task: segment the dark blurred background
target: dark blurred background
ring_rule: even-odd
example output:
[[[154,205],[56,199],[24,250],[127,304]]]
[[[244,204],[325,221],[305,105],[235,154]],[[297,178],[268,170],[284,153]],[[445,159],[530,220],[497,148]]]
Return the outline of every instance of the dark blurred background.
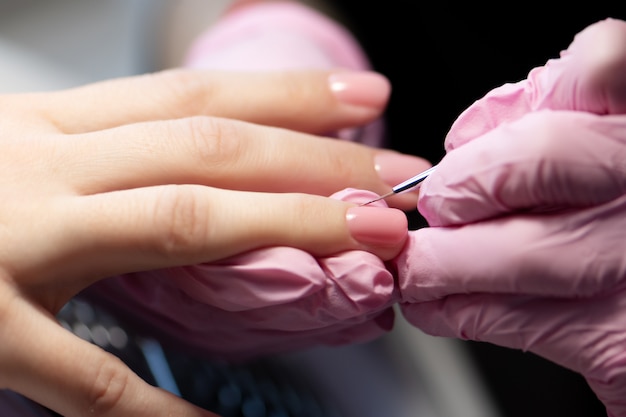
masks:
[[[334,0],[340,13],[365,47],[376,69],[389,77],[394,87],[387,115],[389,148],[422,156],[435,163],[443,156],[443,137],[460,112],[491,89],[504,83],[522,80],[533,67],[541,65],[567,47],[576,34],[591,23],[610,17],[626,19],[626,1],[596,1],[583,4],[547,2],[492,3],[488,5],[478,2],[419,2],[404,0],[389,0],[385,2],[367,2],[360,0]],[[466,342],[466,349],[475,360],[505,417],[606,416],[606,412],[582,377],[531,354],[498,347],[484,343]],[[421,218],[413,216],[413,227],[423,226]]]

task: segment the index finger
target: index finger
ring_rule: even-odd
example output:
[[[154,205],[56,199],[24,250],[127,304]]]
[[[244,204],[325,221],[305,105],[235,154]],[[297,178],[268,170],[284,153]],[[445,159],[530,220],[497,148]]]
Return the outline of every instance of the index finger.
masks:
[[[84,133],[133,123],[181,118],[200,115],[234,118],[256,123],[321,134],[347,127],[362,125],[380,116],[387,102],[390,90],[389,82],[380,74],[369,72],[330,71],[250,72],[231,72],[177,69],[145,75],[105,81],[73,89],[39,95],[37,100],[32,100],[32,95],[24,95],[23,107],[32,113],[34,105],[64,133]],[[359,100],[354,100],[355,94],[360,94]]]

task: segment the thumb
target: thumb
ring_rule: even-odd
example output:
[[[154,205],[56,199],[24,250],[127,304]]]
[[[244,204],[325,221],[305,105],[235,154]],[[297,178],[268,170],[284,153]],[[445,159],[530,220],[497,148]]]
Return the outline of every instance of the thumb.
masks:
[[[87,415],[95,417],[167,417],[171,416],[190,417],[217,417],[212,413],[198,408],[176,396],[146,383],[120,360],[97,346],[78,338],[23,299],[15,298],[7,304],[5,325],[0,328],[3,344],[0,350],[0,386],[9,388],[67,417],[81,417]]]

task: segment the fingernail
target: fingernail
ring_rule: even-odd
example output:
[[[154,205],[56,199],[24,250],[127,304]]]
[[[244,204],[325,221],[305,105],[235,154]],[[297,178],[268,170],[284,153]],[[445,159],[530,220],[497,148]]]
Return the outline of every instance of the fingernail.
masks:
[[[380,108],[385,105],[389,97],[391,87],[389,81],[383,75],[373,72],[338,72],[330,75],[329,80],[330,89],[339,101],[356,106]]]
[[[431,167],[431,163],[422,158],[395,152],[380,152],[374,157],[375,169],[382,181],[392,187]]]
[[[405,238],[408,232],[408,222],[406,216],[402,211],[395,209],[376,207],[357,206],[349,208],[346,215],[348,228],[353,238],[360,242],[365,244],[384,245],[391,245],[401,243]]]

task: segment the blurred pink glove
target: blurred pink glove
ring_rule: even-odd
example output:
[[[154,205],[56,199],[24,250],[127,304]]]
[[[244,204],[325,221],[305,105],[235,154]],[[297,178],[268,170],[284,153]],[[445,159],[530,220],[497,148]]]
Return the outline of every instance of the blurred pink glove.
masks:
[[[292,1],[261,1],[259,2],[243,2],[225,15],[194,40],[187,53],[184,66],[190,68],[233,71],[280,71],[310,69],[333,69],[370,70],[372,65],[355,37],[341,24],[307,5]],[[327,135],[346,140],[355,141],[371,146],[380,146],[384,140],[384,124],[382,119],[378,119],[364,126],[343,129],[338,132],[326,132]]]
[[[393,276],[377,256],[363,251],[350,251],[331,257],[318,259],[301,250],[285,247],[276,247],[251,252],[213,263],[130,274],[101,281],[87,290],[87,295],[93,300],[114,308],[149,334],[161,336],[164,343],[172,343],[178,350],[182,347],[202,355],[237,360],[320,345],[335,345],[369,341],[382,335],[393,327],[394,315],[391,307],[398,299]],[[336,194],[335,198],[357,202],[364,202],[376,197],[375,193],[349,189]]]
[[[527,80],[495,89],[464,112],[454,124],[446,140],[447,153],[436,172],[422,185],[418,208],[432,227],[412,232],[406,249],[396,260],[404,314],[411,323],[430,334],[476,340],[530,351],[582,374],[613,416],[626,416],[626,46],[626,22],[610,19],[594,24],[580,33],[561,57],[531,71]]]

